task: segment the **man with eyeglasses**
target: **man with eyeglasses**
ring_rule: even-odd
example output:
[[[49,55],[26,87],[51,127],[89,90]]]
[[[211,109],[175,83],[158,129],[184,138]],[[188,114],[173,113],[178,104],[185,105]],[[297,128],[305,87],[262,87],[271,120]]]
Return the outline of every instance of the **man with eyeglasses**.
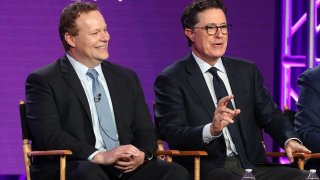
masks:
[[[186,8],[182,16],[181,20],[188,43],[191,48],[191,53],[160,73],[155,82],[156,106],[156,117],[157,129],[162,138],[167,140],[170,148],[181,150],[205,150],[209,156],[201,158],[201,179],[241,179],[246,169],[253,169],[253,173],[256,179],[305,179],[308,173],[294,168],[268,165],[265,155],[265,150],[262,142],[261,127],[270,134],[285,150],[290,161],[293,162],[292,152],[311,152],[301,144],[295,131],[288,119],[284,118],[282,112],[272,100],[269,94],[263,85],[263,78],[257,67],[251,62],[224,56],[227,46],[228,34],[232,26],[227,23],[224,4],[219,0],[196,0]],[[174,159],[192,171],[192,160],[182,157]]]

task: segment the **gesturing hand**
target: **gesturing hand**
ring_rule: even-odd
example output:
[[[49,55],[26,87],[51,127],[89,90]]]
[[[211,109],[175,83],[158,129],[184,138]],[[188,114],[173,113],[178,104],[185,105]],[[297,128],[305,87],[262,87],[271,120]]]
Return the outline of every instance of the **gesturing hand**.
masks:
[[[240,112],[240,109],[236,109],[234,110],[227,108],[228,103],[231,103],[231,99],[233,99],[233,95],[229,96],[226,96],[220,99],[218,103],[214,113],[214,117],[211,124],[210,129],[211,134],[215,136],[220,134],[221,133],[223,128],[234,122],[233,118],[234,119]]]

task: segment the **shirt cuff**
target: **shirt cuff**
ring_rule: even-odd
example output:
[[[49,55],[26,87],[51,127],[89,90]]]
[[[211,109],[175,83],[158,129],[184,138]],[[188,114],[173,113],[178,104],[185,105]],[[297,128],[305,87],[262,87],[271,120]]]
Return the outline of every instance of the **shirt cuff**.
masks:
[[[204,126],[202,136],[203,134],[203,142],[207,144],[211,142],[211,141],[216,139],[222,135],[222,133],[220,133],[220,134],[216,136],[212,136],[212,135],[210,131],[210,127],[211,123],[209,124],[208,124]]]
[[[302,141],[297,138],[290,138],[286,140],[284,144],[284,147],[286,147],[286,144],[291,140],[295,140],[299,142],[299,143],[303,145],[303,143],[301,142]]]
[[[103,152],[98,150],[96,151],[89,156],[88,159],[90,161],[92,161],[95,156],[96,155],[101,152]]]

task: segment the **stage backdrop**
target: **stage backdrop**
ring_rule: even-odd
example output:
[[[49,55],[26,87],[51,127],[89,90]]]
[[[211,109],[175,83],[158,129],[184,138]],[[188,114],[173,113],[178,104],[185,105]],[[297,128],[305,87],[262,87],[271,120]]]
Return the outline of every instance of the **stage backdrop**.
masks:
[[[0,76],[0,154],[0,174],[24,174],[21,134],[18,106],[20,99],[24,99],[25,80],[28,74],[34,70],[57,59],[64,54],[58,35],[58,26],[59,14],[64,6],[75,1],[67,0],[0,0],[0,53],[1,57]],[[189,52],[187,45],[180,23],[180,17],[184,8],[192,0],[96,0],[108,24],[108,30],[111,36],[110,47],[110,61],[130,68],[136,71],[140,77],[147,101],[150,108],[154,98],[153,85],[156,75],[164,68]],[[274,0],[255,0],[243,0],[239,1],[225,0],[228,7],[228,18],[233,27],[229,40],[228,55],[243,57],[255,62],[260,68],[265,78],[265,85],[273,93],[274,36],[276,32],[274,30]]]

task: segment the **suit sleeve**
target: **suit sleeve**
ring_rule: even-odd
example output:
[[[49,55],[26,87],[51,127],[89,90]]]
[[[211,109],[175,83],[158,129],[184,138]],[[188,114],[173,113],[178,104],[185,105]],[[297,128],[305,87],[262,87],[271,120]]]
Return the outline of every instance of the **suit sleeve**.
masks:
[[[141,149],[151,152],[155,154],[156,152],[157,145],[156,144],[156,138],[155,131],[150,115],[149,110],[146,103],[142,88],[141,87],[140,82],[136,74],[133,75],[134,79],[133,84],[134,82],[133,103],[133,108],[134,106],[133,115],[133,122],[134,122],[131,128],[131,130],[133,134],[133,140],[132,144]]]
[[[188,119],[185,104],[185,97],[182,90],[178,87],[177,82],[175,82],[166,75],[162,74],[163,75],[158,76],[155,82],[156,108],[155,112],[157,129],[160,135],[167,141],[171,148],[180,149],[202,149],[204,145],[202,135],[204,125],[196,126],[190,125]]]
[[[33,143],[36,149],[41,150],[46,150],[67,149],[72,151],[75,158],[80,159],[85,159],[87,160],[90,155],[97,150],[94,146],[81,142],[77,139],[71,134],[66,131],[62,128],[63,118],[59,114],[58,105],[55,98],[55,93],[52,89],[48,82],[48,79],[38,74],[34,73],[29,75],[26,82],[26,91],[27,111],[26,109],[28,124],[32,134],[33,139]],[[68,128],[77,128],[75,126]]]
[[[268,91],[263,85],[263,77],[256,66],[254,69],[254,85],[255,91],[254,89],[255,94],[254,107],[254,115],[256,120],[265,131],[272,136],[274,140],[278,143],[279,146],[283,147],[286,140],[290,138],[297,138],[297,135],[292,124],[289,119],[284,117],[282,112],[280,108],[274,103]]]
[[[295,126],[299,134],[302,139],[302,141],[306,147],[310,148],[311,151],[316,152],[320,152],[320,88],[319,75],[312,77],[306,74],[302,74],[298,80],[298,84],[300,88],[299,99],[297,103],[297,108],[298,110],[296,114],[295,122]]]

